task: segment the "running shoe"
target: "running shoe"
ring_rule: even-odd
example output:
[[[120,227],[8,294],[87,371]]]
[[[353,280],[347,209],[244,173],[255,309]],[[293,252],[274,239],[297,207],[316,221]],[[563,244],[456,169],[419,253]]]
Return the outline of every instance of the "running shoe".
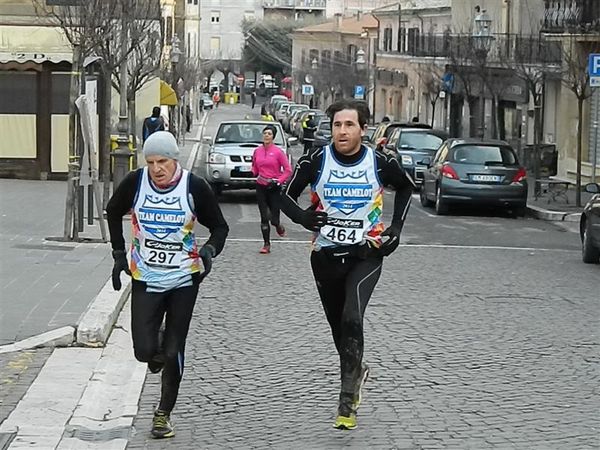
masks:
[[[173,427],[170,421],[170,415],[167,411],[156,410],[154,414],[152,427],[151,434],[156,438],[169,438],[174,436],[175,434]]]
[[[276,230],[277,234],[281,237],[285,237],[286,235],[286,231],[284,226],[282,225],[278,225],[277,227],[276,225]]]
[[[355,412],[360,405],[362,400],[362,390],[364,385],[368,378],[370,370],[367,364],[363,363],[361,365],[361,371],[359,377],[357,381],[356,389],[354,395],[352,407]]]
[[[164,365],[163,347],[164,343],[164,339],[165,327],[163,322],[158,332],[158,346],[157,353],[152,360],[147,363],[149,371],[154,374],[159,373],[163,369]]]
[[[351,430],[356,428],[357,426],[356,412],[353,408],[351,399],[353,395],[349,395],[340,394],[340,401],[337,413],[336,419],[333,425],[334,428],[339,429]]]
[[[262,254],[269,254],[270,252],[270,245],[265,245],[260,249],[259,253]]]

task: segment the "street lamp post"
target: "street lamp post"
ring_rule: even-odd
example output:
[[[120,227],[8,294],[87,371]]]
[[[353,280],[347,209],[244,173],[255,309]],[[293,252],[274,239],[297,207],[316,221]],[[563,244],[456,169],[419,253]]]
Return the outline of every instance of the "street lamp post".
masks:
[[[127,59],[125,55],[127,54],[128,26],[127,9],[123,6],[121,26],[121,57],[119,79],[120,102],[119,107],[119,119],[117,127],[118,132],[117,143],[117,148],[112,155],[114,160],[113,177],[113,188],[117,187],[129,171],[132,154],[129,148],[128,121],[127,102]]]
[[[177,93],[177,65],[179,62],[180,57],[182,53],[179,47],[180,40],[176,34],[174,34],[172,39],[171,54],[170,54],[172,74],[172,78],[171,82],[173,90],[175,93],[177,101],[177,105],[174,106],[174,111],[171,115],[172,128],[172,132],[178,141],[179,133],[179,99]]]
[[[479,136],[482,140],[485,135],[485,85],[484,81],[485,73],[485,68],[487,56],[494,38],[491,33],[491,25],[492,21],[485,9],[481,9],[477,5],[476,10],[477,14],[474,20],[473,38],[475,49],[475,56],[479,59],[482,71],[481,78],[480,101],[480,109],[481,123],[479,132]]]

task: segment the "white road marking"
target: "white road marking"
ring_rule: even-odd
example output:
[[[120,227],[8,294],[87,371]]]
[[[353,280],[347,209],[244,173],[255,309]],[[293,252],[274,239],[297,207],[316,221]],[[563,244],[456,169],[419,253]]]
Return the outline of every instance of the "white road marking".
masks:
[[[499,246],[471,245],[445,244],[419,244],[401,243],[398,247],[417,248],[437,248],[467,250],[516,250],[533,252],[531,251],[552,252],[575,253],[579,253],[579,250],[543,248],[523,247]],[[244,243],[248,242],[257,243],[263,243],[262,239],[254,238],[227,238],[227,242],[235,242]],[[286,244],[309,244],[312,242],[308,240],[295,240],[283,238],[284,239],[274,239],[275,242]],[[199,238],[200,242],[205,238]]]

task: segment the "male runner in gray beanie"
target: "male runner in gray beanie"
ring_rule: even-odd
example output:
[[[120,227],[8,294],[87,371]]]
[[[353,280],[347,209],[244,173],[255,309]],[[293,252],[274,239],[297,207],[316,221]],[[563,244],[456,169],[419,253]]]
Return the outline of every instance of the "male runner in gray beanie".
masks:
[[[112,281],[115,290],[121,290],[120,272],[124,272],[132,277],[131,312],[132,317],[131,328],[135,359],[147,363],[152,374],[163,370],[160,402],[154,414],[151,433],[159,439],[175,436],[169,416],[175,404],[183,372],[185,344],[192,314],[200,283],[210,272],[213,258],[219,254],[223,248],[229,229],[210,186],[207,182],[182,168],[178,161],[180,154],[176,139],[168,131],[157,131],[148,137],[142,148],[147,167],[130,172],[116,189],[106,208],[114,262]],[[123,234],[122,217],[130,211],[132,219],[132,245],[128,264]],[[193,230],[195,220],[209,229],[211,235],[202,247],[198,248]],[[165,319],[164,333],[160,328]]]

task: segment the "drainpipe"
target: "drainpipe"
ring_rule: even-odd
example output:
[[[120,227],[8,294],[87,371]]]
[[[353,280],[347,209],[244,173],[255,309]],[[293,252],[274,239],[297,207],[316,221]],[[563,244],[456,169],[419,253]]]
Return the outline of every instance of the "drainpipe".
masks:
[[[376,41],[373,47],[373,68],[374,72],[373,81],[373,99],[372,124],[374,125],[376,121],[376,108],[377,92],[376,87],[378,75],[377,60],[377,53],[379,49],[380,35],[380,21],[378,17],[373,13],[371,13],[373,17],[377,22],[377,28]]]

